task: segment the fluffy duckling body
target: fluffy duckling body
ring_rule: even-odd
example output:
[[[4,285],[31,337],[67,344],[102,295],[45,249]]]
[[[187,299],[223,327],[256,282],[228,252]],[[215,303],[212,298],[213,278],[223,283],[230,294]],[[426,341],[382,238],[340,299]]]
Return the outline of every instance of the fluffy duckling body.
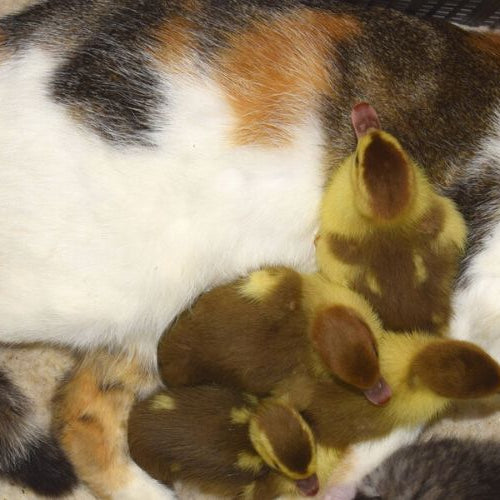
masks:
[[[446,330],[450,316],[450,299],[453,282],[464,247],[466,235],[465,223],[452,201],[438,194],[426,178],[423,169],[409,157],[395,137],[379,129],[377,114],[368,104],[360,104],[352,111],[352,121],[358,136],[357,150],[334,172],[324,195],[321,211],[319,236],[317,240],[317,260],[319,269],[331,280],[339,282],[357,291],[369,300],[382,321],[384,328],[396,331],[416,329],[440,335]]]
[[[184,312],[160,342],[158,352],[160,372],[167,386],[174,387],[214,383],[263,397],[269,394],[292,375],[319,376],[327,379],[337,377],[360,390],[374,403],[383,404],[390,396],[390,391],[380,375],[376,341],[382,330],[377,317],[367,302],[358,294],[340,286],[332,285],[319,274],[303,275],[288,268],[271,268],[255,272],[232,284],[216,288],[200,297],[191,309]]]
[[[298,412],[284,403],[271,401],[258,402],[256,397],[242,395],[236,391],[218,386],[199,386],[173,390],[164,390],[137,404],[132,410],[129,423],[129,445],[132,458],[152,476],[170,486],[177,481],[189,483],[205,493],[240,498],[260,500],[271,499],[284,492],[313,496],[320,489],[316,472],[316,445],[312,432]]]

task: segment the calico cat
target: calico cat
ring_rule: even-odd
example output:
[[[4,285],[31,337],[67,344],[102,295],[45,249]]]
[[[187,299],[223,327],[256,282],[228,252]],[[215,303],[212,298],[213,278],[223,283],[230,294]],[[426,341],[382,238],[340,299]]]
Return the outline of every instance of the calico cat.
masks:
[[[361,481],[355,496],[355,500],[377,499],[392,500],[444,500],[452,498],[458,500],[490,500],[497,497],[500,490],[500,442],[465,440],[447,438],[420,442],[400,449]]]
[[[498,255],[500,251],[499,206],[499,111],[500,43],[495,35],[466,32],[453,26],[415,19],[393,12],[360,10],[330,0],[48,0],[0,22],[0,342],[44,341],[64,344],[90,354],[78,367],[59,401],[57,426],[78,474],[104,496],[168,498],[169,494],[123,457],[125,432],[112,444],[103,433],[99,414],[120,416],[134,396],[154,381],[156,344],[164,328],[203,291],[264,265],[284,265],[303,270],[312,268],[319,201],[328,174],[355,146],[347,113],[356,102],[366,100],[375,106],[387,131],[395,133],[417,163],[428,166],[428,179],[457,202],[469,225],[469,243],[455,297],[454,335],[480,342],[496,356],[500,356]],[[351,478],[363,470],[375,447],[355,447],[341,479]],[[384,441],[397,446],[401,435]],[[89,452],[91,442],[98,443],[98,452]],[[124,359],[134,360],[123,370]]]

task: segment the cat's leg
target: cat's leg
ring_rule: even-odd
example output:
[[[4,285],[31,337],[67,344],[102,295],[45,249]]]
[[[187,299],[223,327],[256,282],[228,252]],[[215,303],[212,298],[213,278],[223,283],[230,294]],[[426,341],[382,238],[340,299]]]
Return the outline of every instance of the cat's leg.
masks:
[[[463,340],[469,340],[481,346],[498,361],[500,361],[500,224],[496,225],[490,237],[486,240],[482,249],[476,256],[471,259],[462,283],[456,292],[453,301],[454,314],[450,328],[451,335],[455,338]]]
[[[175,498],[172,492],[146,474],[133,462],[128,453],[127,436],[127,423],[129,411],[136,397],[142,393],[147,393],[158,385],[158,380],[152,371],[144,367],[133,357],[100,352],[87,354],[77,365],[59,391],[54,403],[54,421],[56,432],[63,447],[70,458],[80,479],[84,481],[99,498],[152,500]]]

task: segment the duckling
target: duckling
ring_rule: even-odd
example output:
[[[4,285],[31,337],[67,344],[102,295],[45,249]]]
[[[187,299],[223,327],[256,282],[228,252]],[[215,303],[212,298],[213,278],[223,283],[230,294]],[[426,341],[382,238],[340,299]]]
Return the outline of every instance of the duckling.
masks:
[[[412,329],[424,330],[433,334],[442,334],[446,331],[450,316],[450,297],[460,258],[463,253],[466,235],[465,223],[453,202],[436,191],[426,177],[423,169],[412,160],[395,137],[381,130],[376,111],[366,103],[360,103],[352,110],[351,119],[358,138],[357,149],[334,172],[327,186],[322,203],[316,253],[318,267],[330,280],[339,282],[360,293],[369,300],[381,319],[384,328],[395,331],[404,331]]]
[[[436,418],[457,400],[480,398],[500,392],[500,366],[487,354],[478,347],[470,343],[437,338],[428,334],[385,332],[378,342],[381,371],[393,391],[392,398],[385,405],[377,407],[348,386],[335,379],[325,380],[300,377],[287,381],[287,392],[280,388],[280,396],[299,411],[312,430],[317,442],[317,473],[321,487],[326,484],[332,472],[342,459],[343,452],[351,445],[385,436],[395,429],[419,426]]]
[[[158,351],[160,372],[166,385],[174,387],[215,383],[261,396],[267,395],[280,383],[291,375],[306,374],[328,378],[334,376],[359,389],[375,404],[384,404],[390,397],[390,390],[380,375],[377,353],[376,340],[382,331],[379,320],[366,300],[358,294],[344,287],[331,284],[319,274],[306,275],[287,268],[270,268],[255,272],[237,282],[216,288],[201,296],[191,309],[183,313],[160,341]]]
[[[197,487],[202,493],[249,499],[271,499],[284,492],[313,496],[318,492],[319,484],[316,472],[316,443],[310,428],[297,411],[282,402],[262,400],[219,386],[199,386],[173,390],[164,390],[135,405],[131,413],[128,430],[130,451],[133,459],[152,476],[169,485],[181,481]]]
[[[396,427],[420,425],[436,417],[457,400],[480,398],[500,393],[500,367],[496,361],[476,345],[467,342],[438,338],[425,333],[384,332],[378,343],[381,371],[393,391],[391,400],[384,406],[376,407],[347,386],[333,380],[303,381],[288,385],[289,390],[286,396],[290,405],[295,407],[310,425],[319,446],[341,449],[358,442],[383,436]],[[307,393],[307,407],[302,406]]]

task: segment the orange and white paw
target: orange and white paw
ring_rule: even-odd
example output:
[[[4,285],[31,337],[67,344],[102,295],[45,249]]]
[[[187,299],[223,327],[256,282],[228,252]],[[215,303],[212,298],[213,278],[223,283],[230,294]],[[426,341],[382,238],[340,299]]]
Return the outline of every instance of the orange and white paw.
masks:
[[[155,480],[135,464],[130,464],[130,477],[126,484],[111,495],[112,500],[173,500],[177,498],[171,489]]]

